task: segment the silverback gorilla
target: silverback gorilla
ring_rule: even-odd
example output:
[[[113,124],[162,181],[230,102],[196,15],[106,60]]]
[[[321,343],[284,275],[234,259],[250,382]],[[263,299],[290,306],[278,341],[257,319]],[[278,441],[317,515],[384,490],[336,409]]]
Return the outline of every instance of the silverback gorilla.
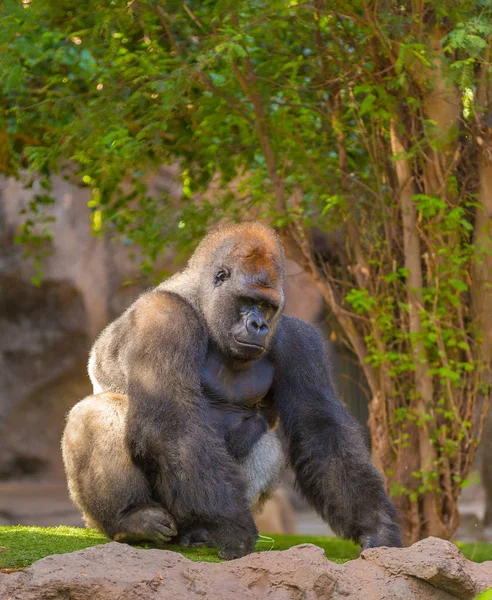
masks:
[[[229,560],[253,551],[257,533],[252,514],[274,488],[283,462],[282,449],[273,430],[279,420],[287,441],[288,453],[300,491],[337,534],[360,542],[363,548],[382,545],[400,546],[400,537],[393,507],[385,493],[381,477],[373,466],[357,425],[339,401],[333,388],[321,338],[308,323],[281,314],[284,304],[284,253],[277,235],[267,227],[255,222],[223,227],[204,237],[184,270],[142,296],[102,332],[91,353],[88,367],[95,394],[79,402],[69,413],[62,443],[64,462],[72,498],[81,509],[87,523],[103,530],[110,537],[120,542],[166,542],[173,538],[182,545],[218,545],[220,556]]]

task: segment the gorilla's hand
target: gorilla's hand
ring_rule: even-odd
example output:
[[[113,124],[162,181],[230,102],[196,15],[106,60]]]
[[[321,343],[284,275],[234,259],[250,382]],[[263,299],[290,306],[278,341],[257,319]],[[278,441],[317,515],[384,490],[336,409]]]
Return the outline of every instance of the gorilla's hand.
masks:
[[[226,560],[231,560],[235,559],[240,558],[252,552],[254,548],[256,540],[256,535],[255,540],[252,544],[248,544],[244,542],[235,542],[221,547],[218,553],[219,557]]]
[[[216,531],[215,535],[210,533],[204,526],[197,524],[184,528],[174,540],[178,545],[185,547],[200,547],[204,546],[211,547],[219,547],[219,557],[229,560],[241,557],[253,551],[257,535],[251,531],[247,533],[243,532],[236,532],[237,538],[233,539],[233,536],[229,535],[230,539],[226,539],[223,532]]]
[[[380,514],[380,525],[375,533],[363,535],[360,540],[361,546],[361,552],[367,549],[383,546],[392,547],[401,547],[400,531],[395,519],[395,512],[392,506],[388,503],[386,507],[388,511]]]
[[[378,537],[376,536],[366,536],[362,542],[360,551],[359,556],[367,549],[379,547],[385,545],[380,543]]]
[[[227,519],[221,519],[213,525],[211,529],[213,545],[219,547],[219,557],[228,560],[242,557],[254,551],[257,538],[257,528],[250,512],[239,515],[233,520]]]

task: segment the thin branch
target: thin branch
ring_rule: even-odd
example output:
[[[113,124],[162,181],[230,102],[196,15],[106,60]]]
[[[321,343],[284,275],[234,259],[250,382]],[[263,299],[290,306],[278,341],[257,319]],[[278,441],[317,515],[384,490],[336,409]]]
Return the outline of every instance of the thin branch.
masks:
[[[267,125],[263,102],[261,97],[255,86],[256,79],[252,63],[249,57],[245,57],[246,72],[245,76],[234,61],[232,64],[232,68],[242,90],[253,105],[253,109],[255,114],[255,127],[257,134],[265,159],[268,175],[272,183],[277,210],[282,213],[286,212],[287,208],[286,203],[284,182],[282,178],[279,174],[274,152],[271,143]]]
[[[169,17],[161,6],[154,4],[154,9],[165,31],[167,37],[171,46],[179,59],[181,63],[185,63],[185,61],[180,48],[175,39],[171,29],[168,22]]]
[[[188,3],[186,2],[187,1],[183,2],[183,7],[184,9],[190,17],[195,23],[202,31],[206,31],[205,30],[203,26],[199,20],[194,14],[189,7]]]
[[[252,126],[255,124],[254,120],[247,115],[238,105],[235,99],[213,84],[212,80],[208,77],[202,73],[199,73],[197,83],[200,84],[208,90],[226,102],[226,104],[236,112]]]
[[[353,321],[354,315],[343,308],[337,293],[330,283],[328,278],[325,274],[321,276],[320,271],[313,258],[309,243],[303,231],[299,231],[300,225],[293,224],[289,229],[289,234],[303,257],[306,268],[310,273],[316,285],[320,291],[327,304],[337,319],[350,342],[352,349],[355,353],[362,367],[372,394],[374,398],[381,390],[374,368],[366,360],[369,355],[367,347],[364,341],[363,337],[354,325]]]

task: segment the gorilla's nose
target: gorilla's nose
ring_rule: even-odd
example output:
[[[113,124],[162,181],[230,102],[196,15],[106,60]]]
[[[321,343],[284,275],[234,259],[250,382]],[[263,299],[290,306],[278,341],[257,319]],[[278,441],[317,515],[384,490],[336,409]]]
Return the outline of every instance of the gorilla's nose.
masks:
[[[249,334],[253,335],[256,337],[264,337],[268,334],[269,330],[269,326],[267,322],[263,317],[256,315],[252,315],[247,318],[246,324],[246,328]]]

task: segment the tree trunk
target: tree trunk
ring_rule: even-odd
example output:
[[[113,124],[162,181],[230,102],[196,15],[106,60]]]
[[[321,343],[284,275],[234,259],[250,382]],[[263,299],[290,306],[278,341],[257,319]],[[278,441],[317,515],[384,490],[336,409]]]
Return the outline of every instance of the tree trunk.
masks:
[[[397,177],[400,186],[399,199],[403,229],[403,244],[406,269],[408,273],[407,280],[407,297],[409,316],[409,330],[412,337],[412,352],[415,364],[414,377],[416,396],[410,403],[410,411],[415,413],[416,421],[409,421],[407,432],[409,436],[408,445],[400,447],[396,472],[397,480],[410,490],[426,483],[429,474],[435,470],[436,460],[436,453],[430,438],[429,424],[434,430],[433,399],[433,385],[432,378],[428,373],[429,367],[425,348],[421,339],[422,325],[420,313],[423,307],[422,293],[423,285],[420,238],[417,228],[417,212],[413,197],[415,193],[414,180],[409,162],[405,156],[406,149],[399,136],[394,120],[391,129],[391,143]],[[406,522],[404,528],[407,543],[412,543],[431,534],[440,537],[447,537],[448,533],[436,508],[436,492],[430,489],[421,495],[419,503],[410,496],[401,496],[401,513]],[[415,477],[413,473],[421,473],[421,477]]]
[[[479,260],[473,264],[471,294],[474,317],[484,335],[480,344],[480,354],[484,362],[484,370],[482,380],[485,388],[479,395],[477,402],[477,415],[481,412],[482,406],[490,404],[490,389],[492,385],[492,249],[492,78],[487,70],[490,54],[490,50],[487,54],[479,86],[477,99],[479,106],[483,107],[483,114],[480,123],[480,131],[477,139],[479,146],[479,193],[474,232],[474,243],[479,253]],[[486,493],[486,508],[484,522],[486,526],[492,525],[492,443],[490,439],[492,432],[492,413],[490,410],[485,428],[484,443],[482,457],[482,480]]]
[[[434,130],[429,135],[430,142],[424,167],[424,179],[425,193],[429,195],[437,195],[450,202],[454,203],[456,193],[450,189],[449,183],[450,177],[453,173],[453,165],[455,158],[457,128],[462,109],[459,91],[452,81],[449,73],[444,72],[442,56],[443,50],[441,41],[447,32],[437,29],[433,33],[430,45],[434,55],[432,60],[433,68],[424,70],[424,111],[426,116],[434,125]]]

